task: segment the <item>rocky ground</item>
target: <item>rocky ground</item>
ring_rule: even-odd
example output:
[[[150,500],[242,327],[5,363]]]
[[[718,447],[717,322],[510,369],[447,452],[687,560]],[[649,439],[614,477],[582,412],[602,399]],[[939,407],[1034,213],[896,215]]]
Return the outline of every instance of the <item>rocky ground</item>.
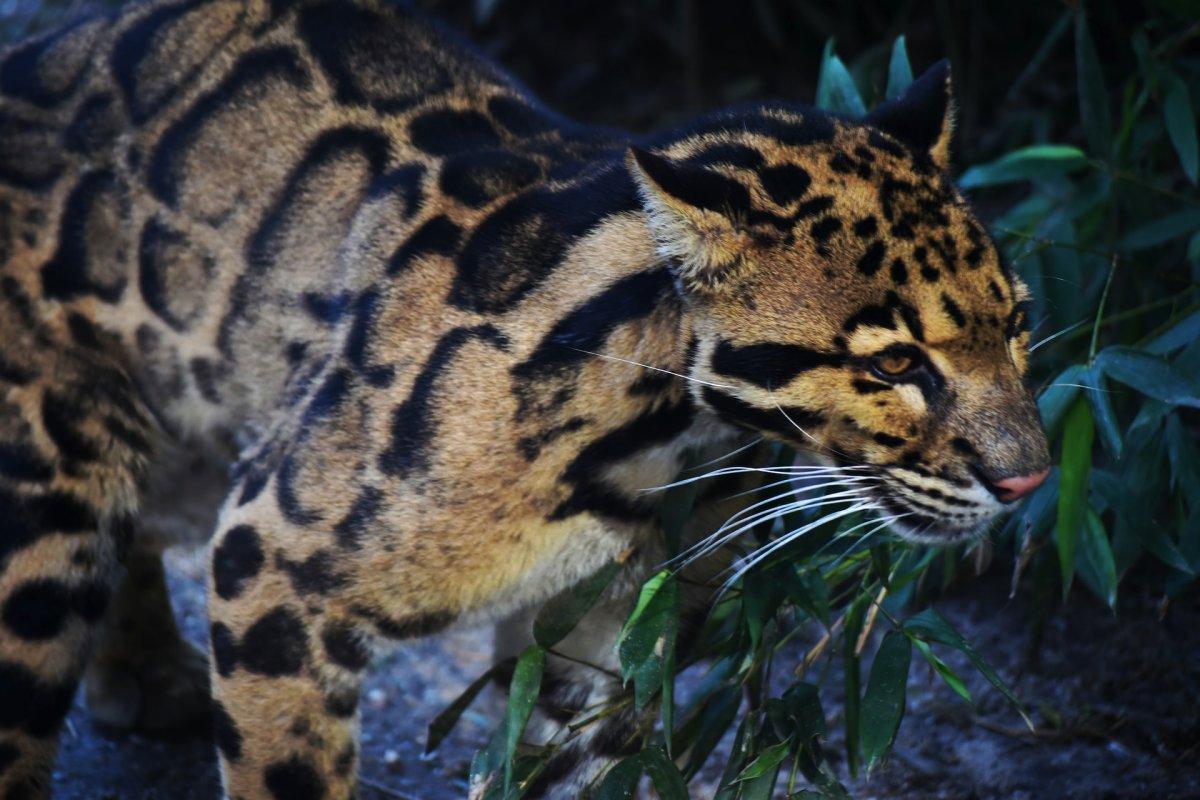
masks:
[[[965,675],[978,707],[973,709],[948,690],[921,661],[913,665],[906,716],[892,760],[853,785],[855,797],[883,800],[1064,800],[1200,798],[1200,599],[1175,602],[1163,614],[1156,598],[1127,592],[1116,618],[1082,592],[1051,618],[1036,657],[1030,657],[1030,608],[1024,597],[1008,600],[1005,576],[995,571],[936,604],[1000,670],[1031,709],[1039,730],[1031,733],[996,693],[949,653],[946,658]],[[496,722],[503,702],[490,688],[470,710],[434,760],[420,759],[427,722],[490,663],[488,631],[465,631],[406,647],[379,663],[369,684],[364,705],[363,800],[464,798],[469,759]],[[135,736],[112,738],[97,730],[78,705],[70,718],[55,779],[55,797],[61,800],[214,800],[218,786],[212,749],[206,741],[154,742]],[[180,621],[189,636],[202,643],[205,629],[200,558],[178,555],[171,558],[172,583]],[[839,725],[832,719],[831,759],[840,764]],[[712,786],[693,786],[694,798],[711,798]],[[832,716],[838,707],[833,689],[825,707]]]

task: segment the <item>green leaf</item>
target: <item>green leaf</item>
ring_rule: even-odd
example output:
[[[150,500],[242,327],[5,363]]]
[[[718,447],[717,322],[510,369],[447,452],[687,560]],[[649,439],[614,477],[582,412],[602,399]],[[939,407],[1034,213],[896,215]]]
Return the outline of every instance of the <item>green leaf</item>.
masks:
[[[1200,407],[1200,377],[1186,374],[1176,368],[1166,358],[1129,347],[1115,346],[1104,349],[1097,357],[1095,363],[1109,377],[1163,403],[1196,407]]]
[[[643,766],[652,783],[655,790],[661,800],[687,800],[688,796],[686,785],[682,776],[675,764],[661,747],[651,746],[642,751]]]
[[[1194,233],[1200,226],[1200,208],[1192,207],[1158,218],[1129,232],[1119,243],[1120,249],[1131,252],[1151,248],[1181,237]]]
[[[1091,152],[1100,158],[1107,157],[1110,148],[1112,124],[1110,110],[1102,72],[1094,43],[1089,31],[1084,6],[1081,2],[1075,18],[1075,45],[1077,80],[1079,97],[1080,117]]]
[[[1121,429],[1112,402],[1112,391],[1107,388],[1101,370],[1093,367],[1084,371],[1081,376],[1082,383],[1087,387],[1085,394],[1104,445],[1113,458],[1120,458],[1123,446]]]
[[[1179,157],[1181,165],[1191,182],[1195,185],[1200,175],[1200,156],[1198,152],[1196,118],[1187,85],[1176,73],[1167,72],[1163,75],[1165,90],[1163,109],[1164,121],[1169,136]]]
[[[960,187],[966,189],[984,187],[1031,180],[1044,180],[1059,177],[1086,166],[1087,158],[1084,152],[1075,146],[1045,144],[1031,146],[1011,152],[992,162],[972,167],[965,172],[959,180]]]
[[[1090,506],[1087,510],[1080,551],[1080,572],[1088,585],[1109,608],[1115,608],[1117,596],[1117,576],[1114,558],[1107,533],[1101,519]]]
[[[546,649],[536,645],[530,645],[518,659],[511,682],[505,721],[505,761],[504,782],[506,794],[511,787],[512,779],[513,758],[538,696],[546,659]]]
[[[635,703],[641,709],[660,688],[664,679],[663,661],[673,649],[677,628],[677,584],[668,570],[662,570],[647,581],[643,586],[636,606],[619,635],[618,650],[623,678],[627,681],[632,677],[635,687]]]
[[[808,570],[798,573],[792,570],[784,570],[782,574],[783,584],[788,597],[800,608],[827,627],[829,623],[829,593],[828,586],[816,570]]]
[[[426,747],[424,751],[426,755],[434,752],[457,723],[461,716],[474,700],[482,689],[491,681],[498,672],[512,668],[515,659],[506,659],[495,664],[475,680],[448,706],[435,717],[428,727]]]
[[[737,795],[741,787],[736,781],[737,777],[752,751],[757,727],[757,722],[761,718],[758,713],[753,712],[744,717],[736,732],[729,759],[723,772],[714,800],[733,800]]]
[[[901,632],[891,631],[885,637],[873,661],[861,707],[861,736],[863,753],[868,769],[885,756],[890,748],[904,714],[907,682],[911,658],[911,644],[909,638]]]
[[[735,719],[741,700],[740,687],[729,686],[724,688],[713,694],[702,710],[699,721],[699,731],[694,742],[688,752],[688,759],[683,771],[686,776],[694,776],[703,765]]]
[[[1082,376],[1087,369],[1085,365],[1073,364],[1062,371],[1041,393],[1038,398],[1038,407],[1043,426],[1049,433],[1054,431],[1079,393],[1082,385]]]
[[[861,749],[860,738],[860,659],[855,650],[862,627],[869,597],[859,596],[846,613],[846,621],[843,634],[843,653],[844,697],[847,767],[852,777],[857,777]]]
[[[957,694],[970,704],[974,705],[973,699],[964,681],[953,669],[934,653],[928,643],[918,638],[913,638],[912,640],[918,651],[934,669],[947,685]]]
[[[904,621],[902,627],[905,631],[927,640],[951,646],[966,655],[976,669],[1005,697],[1032,730],[1033,725],[1019,700],[991,665],[949,622],[931,607]]]
[[[644,768],[642,754],[638,753],[627,757],[619,762],[609,770],[599,787],[595,796],[595,800],[631,800],[635,795]]]
[[[1063,435],[1058,507],[1055,536],[1061,572],[1064,599],[1069,590],[1075,567],[1075,552],[1081,528],[1084,522],[1087,500],[1088,476],[1091,464],[1094,424],[1088,404],[1083,398],[1078,398],[1067,412]]]
[[[845,65],[832,51],[832,39],[827,43],[818,81],[816,96],[817,108],[837,114],[843,114],[855,117],[864,117],[867,111],[858,89]]]
[[[799,682],[790,687],[781,698],[795,724],[795,732],[802,742],[807,742],[818,736],[825,736],[827,732],[827,725],[817,686],[806,682]]]
[[[1147,345],[1143,350],[1159,355],[1165,355],[1192,343],[1200,338],[1200,311],[1195,311],[1177,322]],[[1196,236],[1200,240],[1200,232]]]
[[[781,762],[787,757],[792,745],[792,739],[787,739],[762,750],[756,758],[739,774],[737,781],[743,782],[758,778],[767,773],[776,769]]]
[[[907,54],[905,37],[901,35],[895,39],[891,53],[889,65],[887,86],[885,96],[885,100],[892,100],[900,97],[913,81],[913,75],[909,59]]]
[[[540,609],[533,623],[534,640],[543,647],[551,648],[568,635],[579,623],[611,583],[620,570],[620,565],[614,561],[608,563],[593,575],[581,581],[573,587],[555,596]]]

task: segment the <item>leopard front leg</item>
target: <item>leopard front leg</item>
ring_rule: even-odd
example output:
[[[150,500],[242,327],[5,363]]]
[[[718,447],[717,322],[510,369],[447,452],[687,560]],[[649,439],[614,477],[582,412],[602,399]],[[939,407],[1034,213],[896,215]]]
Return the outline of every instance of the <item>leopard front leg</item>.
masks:
[[[307,595],[286,570],[286,556],[276,557],[277,531],[261,520],[225,524],[213,544],[213,567],[209,584],[211,671],[214,728],[226,796],[240,800],[342,800],[355,794],[358,728],[358,706],[362,672],[368,663],[367,632],[354,620],[340,614],[325,597]]]

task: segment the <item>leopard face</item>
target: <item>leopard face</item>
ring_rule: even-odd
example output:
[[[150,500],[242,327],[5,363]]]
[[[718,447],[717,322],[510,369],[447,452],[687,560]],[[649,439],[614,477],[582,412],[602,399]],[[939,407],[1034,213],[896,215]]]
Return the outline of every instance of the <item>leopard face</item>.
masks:
[[[727,420],[795,445],[843,468],[867,505],[893,519],[893,527],[911,540],[947,543],[979,533],[1007,505],[1037,487],[1048,470],[1048,452],[1035,404],[1022,382],[1027,362],[1026,288],[1006,267],[991,238],[949,179],[947,157],[951,120],[948,72],[941,66],[924,75],[907,93],[861,122],[839,121],[814,112],[766,106],[744,113],[735,125],[717,119],[712,129],[654,152],[634,151],[630,158],[660,251],[675,266],[693,315],[696,344],[689,372],[696,399]]]

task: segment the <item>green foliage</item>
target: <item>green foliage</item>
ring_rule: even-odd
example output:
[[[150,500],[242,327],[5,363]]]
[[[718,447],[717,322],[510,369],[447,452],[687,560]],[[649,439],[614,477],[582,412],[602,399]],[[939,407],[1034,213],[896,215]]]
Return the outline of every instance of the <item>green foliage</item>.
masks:
[[[1200,231],[1195,98],[1200,62],[1186,47],[1198,32],[1158,16],[1130,31],[1105,29],[1107,17],[1083,3],[1049,30],[1021,79],[1035,82],[1055,64],[1069,71],[1075,103],[1026,110],[1001,140],[1011,143],[961,170],[959,184],[990,220],[998,248],[1032,290],[1033,381],[1057,466],[1048,480],[993,531],[997,543],[1013,551],[1019,579],[1044,582],[1042,597],[1067,592],[1076,583],[1118,612],[1121,582],[1137,571],[1172,596],[1193,587],[1200,564],[1200,458],[1194,409],[1200,408]],[[573,732],[629,706],[642,710],[641,751],[616,764],[594,789],[600,798],[630,798],[647,779],[661,797],[679,798],[729,730],[737,731],[715,796],[721,800],[769,799],[785,787],[788,798],[848,798],[838,772],[824,757],[829,723],[818,686],[840,681],[847,766],[851,776],[882,761],[903,729],[907,681],[914,650],[965,704],[977,699],[943,656],[955,650],[1032,726],[1018,698],[984,656],[916,591],[917,584],[951,580],[963,553],[934,551],[903,544],[851,509],[823,518],[795,514],[753,527],[744,534],[749,548],[803,527],[806,532],[757,563],[718,599],[690,652],[703,653],[708,667],[684,706],[674,707],[679,582],[668,569],[647,580],[616,644],[628,694],[567,724]],[[817,98],[822,107],[851,117],[867,113],[865,98],[895,98],[913,79],[904,41],[846,65],[828,42],[820,64]],[[516,796],[552,755],[553,746],[524,757],[512,742],[536,693],[537,681],[514,681],[509,714],[473,774],[505,774],[489,797]],[[614,564],[543,609],[535,626],[536,642],[551,649],[579,620],[616,574]],[[671,553],[675,553],[698,483],[669,491],[662,516]],[[781,662],[799,641],[809,645],[803,660]],[[777,447],[777,463],[791,463],[792,453]],[[1124,41],[1120,54],[1096,45]]]

